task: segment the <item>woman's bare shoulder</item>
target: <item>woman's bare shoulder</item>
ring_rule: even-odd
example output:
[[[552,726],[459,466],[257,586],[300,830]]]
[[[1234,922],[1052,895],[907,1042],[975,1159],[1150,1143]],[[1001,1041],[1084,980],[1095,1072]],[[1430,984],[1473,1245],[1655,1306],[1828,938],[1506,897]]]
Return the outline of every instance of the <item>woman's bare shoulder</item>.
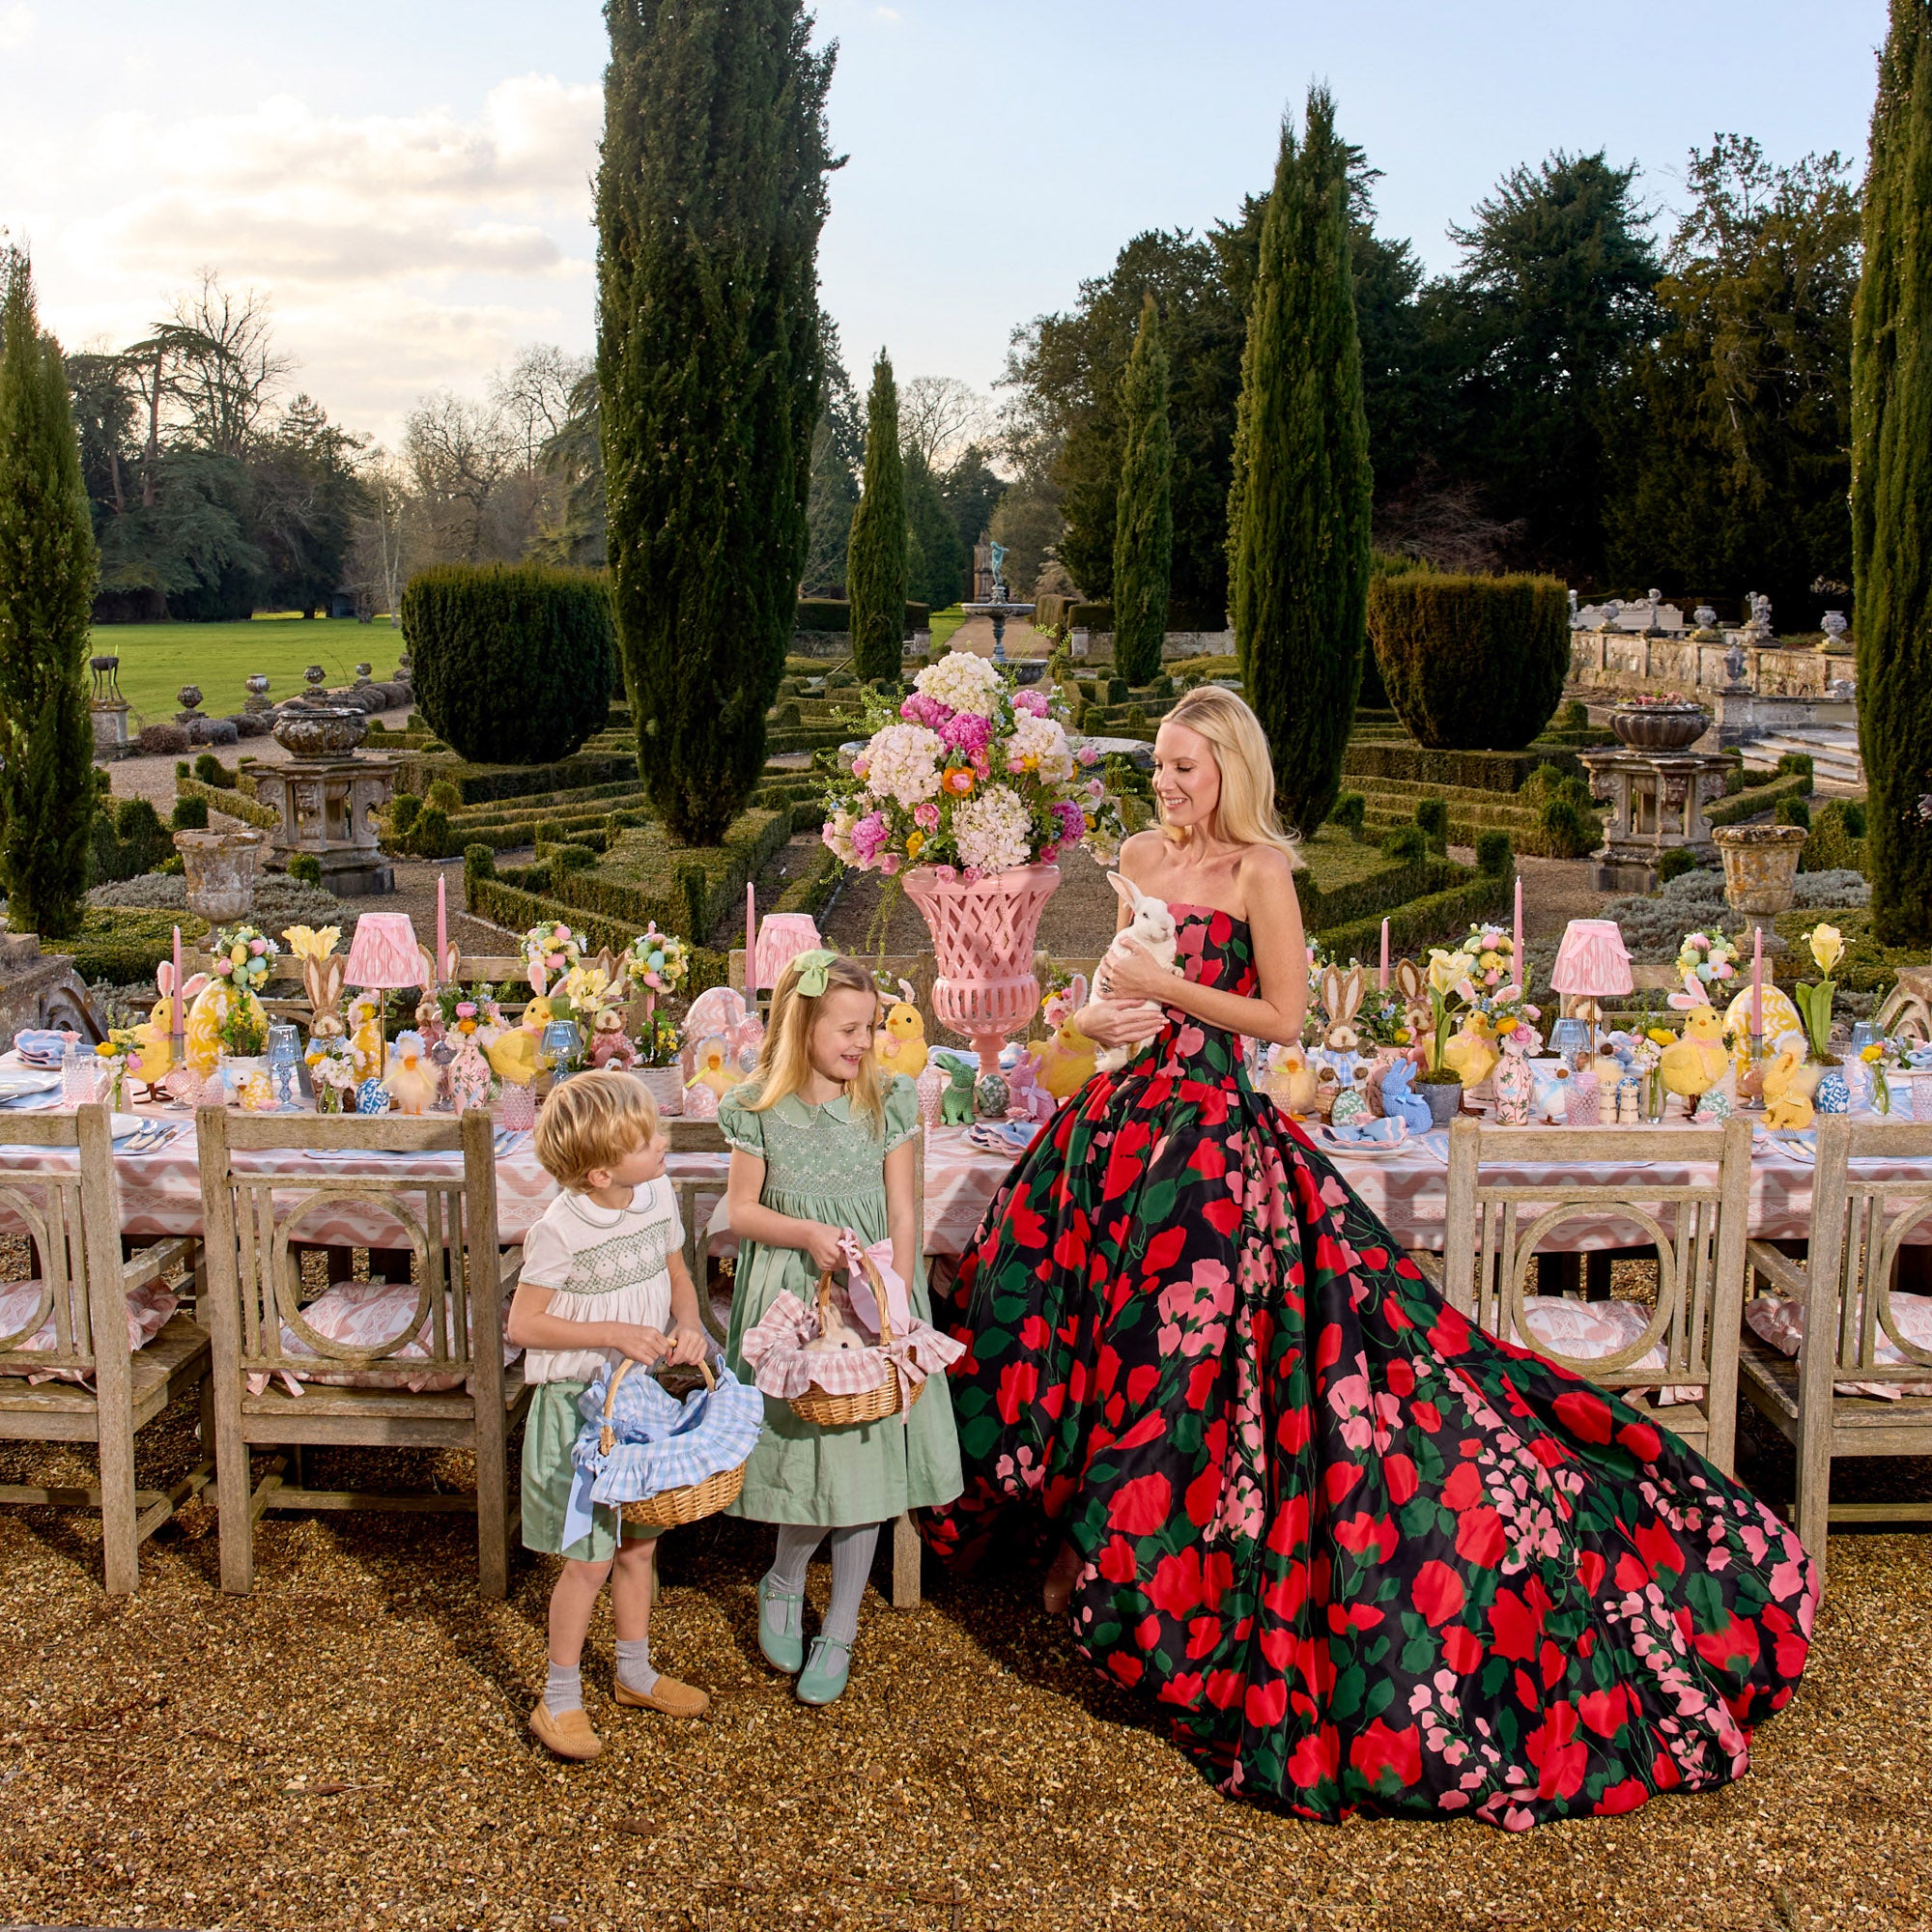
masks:
[[[1277,894],[1294,897],[1294,868],[1290,856],[1278,847],[1255,843],[1241,853],[1237,873],[1244,899],[1252,907],[1258,895]]]
[[[1115,870],[1141,884],[1155,870],[1169,847],[1163,832],[1156,826],[1131,834],[1121,845]]]

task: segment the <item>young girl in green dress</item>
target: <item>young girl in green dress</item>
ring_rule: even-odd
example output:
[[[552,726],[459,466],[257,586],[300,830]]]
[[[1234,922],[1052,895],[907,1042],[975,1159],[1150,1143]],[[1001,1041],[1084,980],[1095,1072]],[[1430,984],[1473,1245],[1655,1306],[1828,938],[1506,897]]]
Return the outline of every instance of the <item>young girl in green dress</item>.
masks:
[[[912,1080],[883,1074],[873,1055],[879,996],[864,965],[828,952],[811,952],[791,961],[775,991],[769,1030],[753,1079],[721,1103],[719,1122],[733,1150],[728,1183],[729,1224],[741,1241],[727,1356],[734,1373],[753,1380],[740,1352],[742,1339],[785,1290],[811,1306],[821,1269],[844,1276],[840,1236],[849,1229],[864,1247],[887,1238],[916,1317],[932,1320],[922,1264],[916,1173],[918,1110]],[[797,1676],[797,1694],[806,1704],[829,1704],[842,1693],[880,1525],[906,1510],[949,1503],[962,1492],[960,1463],[945,1375],[933,1375],[913,1409],[875,1423],[821,1430],[799,1419],[785,1402],[767,1397],[766,1428],[751,1459],[735,1514],[779,1525],[777,1555],[758,1586],[760,1648],[773,1668]],[[808,1563],[829,1535],[833,1574],[831,1603],[808,1659],[802,1633]]]

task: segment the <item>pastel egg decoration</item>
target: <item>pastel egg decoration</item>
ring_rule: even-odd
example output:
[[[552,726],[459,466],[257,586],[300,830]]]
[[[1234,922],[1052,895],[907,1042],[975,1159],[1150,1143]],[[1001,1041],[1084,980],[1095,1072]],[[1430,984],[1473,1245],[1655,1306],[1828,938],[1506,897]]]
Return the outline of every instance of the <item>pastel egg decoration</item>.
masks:
[[[1812,1097],[1815,1112],[1819,1114],[1842,1115],[1848,1113],[1850,1104],[1848,1084],[1842,1071],[1836,1068],[1830,1068],[1820,1078]]]
[[[1358,1122],[1370,1117],[1368,1104],[1362,1094],[1352,1088],[1344,1088],[1335,1097],[1330,1116],[1331,1125],[1341,1126]]]
[[[1734,1107],[1730,1097],[1720,1090],[1714,1089],[1699,1097],[1696,1102],[1695,1119],[1701,1122],[1721,1122],[1733,1117]]]
[[[990,1073],[979,1079],[975,1089],[976,1111],[979,1118],[998,1120],[1004,1117],[1010,1103],[1010,1089],[1005,1078],[997,1073]]]
[[[373,1074],[364,1078],[355,1090],[355,1110],[357,1114],[374,1116],[385,1114],[390,1110],[390,1094],[381,1080]]]

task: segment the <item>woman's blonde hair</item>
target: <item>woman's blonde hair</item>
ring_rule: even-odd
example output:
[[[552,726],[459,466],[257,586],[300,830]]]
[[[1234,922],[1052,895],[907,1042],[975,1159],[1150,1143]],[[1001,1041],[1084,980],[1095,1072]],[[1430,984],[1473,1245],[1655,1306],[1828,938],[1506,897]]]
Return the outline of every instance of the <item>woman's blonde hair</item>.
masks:
[[[609,1170],[658,1136],[661,1122],[654,1097],[639,1079],[614,1068],[584,1072],[555,1085],[544,1104],[534,1131],[534,1150],[541,1165],[566,1191],[582,1192],[589,1173],[598,1169]]]
[[[1274,773],[1267,740],[1259,720],[1240,696],[1221,686],[1201,686],[1183,695],[1162,720],[1193,730],[1210,745],[1220,779],[1220,793],[1213,816],[1213,833],[1221,839],[1238,845],[1266,845],[1282,851],[1295,867],[1301,865],[1294,841],[1283,830],[1274,808]],[[1164,836],[1172,842],[1184,843],[1187,830],[1163,825]]]
[[[750,1112],[766,1111],[781,1098],[802,1091],[811,1070],[810,1040],[824,1001],[838,990],[863,991],[876,1003],[879,990],[868,970],[855,958],[838,954],[826,963],[824,992],[814,995],[799,990],[799,961],[786,966],[774,992],[769,1024],[753,1078],[760,1090],[749,1105]],[[846,1090],[851,1106],[876,1137],[884,1137],[884,1076],[869,1051]]]

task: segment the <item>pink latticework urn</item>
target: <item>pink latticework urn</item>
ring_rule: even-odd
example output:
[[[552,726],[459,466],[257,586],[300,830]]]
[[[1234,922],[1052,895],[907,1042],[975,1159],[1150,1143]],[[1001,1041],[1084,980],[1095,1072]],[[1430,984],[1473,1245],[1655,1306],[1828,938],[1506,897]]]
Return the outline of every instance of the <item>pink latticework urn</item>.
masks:
[[[932,936],[939,972],[932,988],[932,1010],[942,1025],[970,1038],[983,1072],[994,1072],[1004,1041],[1029,1024],[1039,1004],[1040,987],[1034,971],[1036,939],[1044,905],[1061,882],[1058,866],[1038,865],[983,876],[970,883],[939,877],[935,867],[915,867],[903,874],[904,889],[922,914]]]

